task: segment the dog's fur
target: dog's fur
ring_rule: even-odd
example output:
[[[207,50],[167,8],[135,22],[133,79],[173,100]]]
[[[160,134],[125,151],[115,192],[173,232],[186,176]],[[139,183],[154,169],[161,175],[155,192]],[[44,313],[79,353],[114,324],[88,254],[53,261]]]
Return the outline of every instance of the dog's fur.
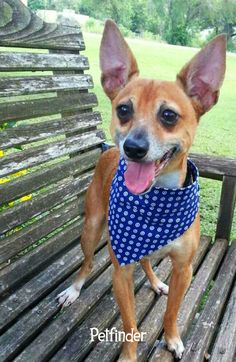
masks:
[[[81,242],[85,259],[73,285],[59,295],[59,303],[66,306],[72,303],[78,296],[86,278],[91,270],[94,251],[107,222],[109,195],[112,180],[116,171],[120,155],[126,157],[123,147],[125,139],[133,137],[136,131],[141,129],[149,141],[149,150],[142,162],[159,160],[172,145],[178,145],[178,151],[161,173],[155,180],[156,185],[170,188],[183,186],[186,177],[187,157],[189,149],[192,144],[200,116],[210,109],[218,100],[219,90],[224,78],[225,68],[226,40],[225,35],[220,35],[209,43],[180,71],[175,82],[145,79],[137,77],[139,73],[136,61],[132,53],[117,27],[112,21],[108,20],[105,26],[100,52],[100,61],[102,73],[101,82],[105,92],[112,102],[112,112],[111,133],[117,146],[102,154],[98,162],[92,182],[87,192],[85,209],[86,217]],[[200,234],[200,227],[199,214],[189,229],[180,237],[160,251],[163,255],[169,255],[172,261],[173,269],[168,292],[168,286],[161,282],[154,273],[149,258],[143,258],[140,262],[154,290],[159,293],[168,294],[167,308],[164,319],[165,338],[169,350],[173,351],[176,357],[181,358],[184,348],[176,324],[178,311],[185,292],[190,283],[192,274],[192,261],[198,246]],[[118,262],[109,243],[109,251],[114,268],[113,275],[113,288],[123,321],[124,332],[137,331],[134,304],[134,293],[132,279],[134,264],[121,267]],[[158,118],[158,110],[163,103],[180,115],[178,121],[173,127],[165,127]],[[120,123],[116,111],[117,106],[124,103],[132,99],[134,111],[132,119],[124,124]],[[119,360],[136,361],[137,342],[124,342],[123,349]]]

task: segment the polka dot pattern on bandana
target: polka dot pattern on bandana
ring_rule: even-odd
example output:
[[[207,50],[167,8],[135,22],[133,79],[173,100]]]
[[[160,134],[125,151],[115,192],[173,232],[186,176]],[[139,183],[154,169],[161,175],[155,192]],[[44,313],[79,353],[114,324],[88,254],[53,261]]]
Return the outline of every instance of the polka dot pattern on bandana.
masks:
[[[154,186],[151,190],[144,194],[138,195],[132,194],[126,187],[124,181],[124,173],[126,169],[125,159],[121,159],[116,173],[113,179],[110,192],[108,224],[111,243],[114,252],[118,261],[121,266],[135,262],[161,248],[182,235],[192,224],[196,216],[199,206],[199,194],[198,171],[195,165],[188,159],[188,166],[191,171],[193,181],[191,185],[182,188],[176,189],[159,188]]]

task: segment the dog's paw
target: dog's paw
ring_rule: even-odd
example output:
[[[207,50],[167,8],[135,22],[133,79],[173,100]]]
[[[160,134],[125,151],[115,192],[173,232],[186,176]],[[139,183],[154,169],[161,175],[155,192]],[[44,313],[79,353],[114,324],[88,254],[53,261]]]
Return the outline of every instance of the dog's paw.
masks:
[[[173,353],[174,357],[177,359],[181,359],[183,355],[184,349],[185,349],[182,340],[180,338],[176,338],[174,339],[173,339],[166,341],[168,350]]]
[[[152,285],[153,290],[159,295],[165,294],[163,295],[168,295],[169,290],[169,286],[159,280],[158,280],[156,284],[154,285]]]
[[[67,307],[71,305],[79,296],[80,294],[81,288],[78,288],[78,289],[73,285],[71,285],[71,286],[64,290],[64,291],[57,295],[56,299],[57,299],[59,304],[63,307]]]

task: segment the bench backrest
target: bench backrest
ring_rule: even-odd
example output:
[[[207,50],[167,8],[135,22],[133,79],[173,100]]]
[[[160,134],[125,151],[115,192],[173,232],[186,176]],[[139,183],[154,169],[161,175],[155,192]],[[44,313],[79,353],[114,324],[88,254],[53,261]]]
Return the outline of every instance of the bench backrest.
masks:
[[[7,291],[39,269],[78,240],[82,225],[84,195],[91,178],[96,161],[100,154],[101,144],[104,139],[103,132],[96,127],[101,123],[100,114],[91,109],[98,104],[96,96],[87,90],[94,86],[91,76],[83,73],[89,68],[88,59],[79,52],[85,48],[80,27],[45,23],[18,0],[2,0],[0,4],[0,236],[0,294]]]

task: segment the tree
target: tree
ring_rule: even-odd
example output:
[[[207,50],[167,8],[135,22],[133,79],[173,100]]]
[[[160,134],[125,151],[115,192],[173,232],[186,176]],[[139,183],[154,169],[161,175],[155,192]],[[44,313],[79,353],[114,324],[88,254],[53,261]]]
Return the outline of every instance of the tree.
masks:
[[[79,11],[80,3],[80,1],[76,0],[70,0],[70,2],[67,1],[69,0],[28,0],[28,6],[33,10],[41,9],[45,9],[61,11],[68,8],[72,9],[76,11]]]
[[[28,5],[32,10],[43,9],[45,8],[45,1],[43,0],[28,0]]]
[[[80,4],[80,12],[87,15],[103,20],[107,18],[112,18],[117,24],[121,24],[129,29],[131,27],[132,5],[131,0],[124,1],[116,0],[106,0],[108,1],[100,0],[82,0]]]
[[[124,1],[118,0],[69,0],[33,0],[29,0],[29,6],[33,9],[53,9],[61,11],[65,8],[70,8],[82,14],[88,15],[97,19],[104,20],[111,17],[117,24],[137,33],[148,31],[160,36],[164,40],[171,44],[188,45],[193,45],[192,41],[201,30],[208,29],[214,29],[214,35],[223,32],[227,33],[229,38],[235,35],[236,21],[236,0],[145,0],[128,0]]]
[[[202,7],[202,14],[203,22],[202,24],[203,28],[207,28],[211,27],[214,28],[216,34],[223,32],[227,34],[228,38],[235,35],[234,27],[236,27],[236,0],[207,0]]]

